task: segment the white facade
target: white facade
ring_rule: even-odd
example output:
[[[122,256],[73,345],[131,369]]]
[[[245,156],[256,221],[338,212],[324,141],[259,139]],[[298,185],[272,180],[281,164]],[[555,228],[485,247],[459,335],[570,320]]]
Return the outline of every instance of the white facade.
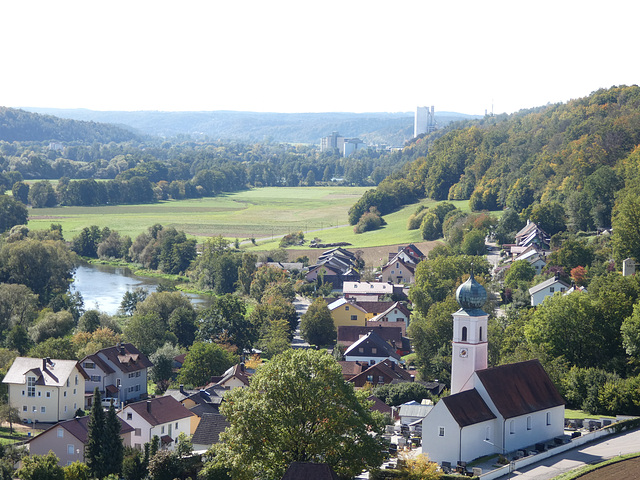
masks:
[[[462,308],[452,316],[454,324],[451,381],[451,395],[474,387],[473,383],[469,381],[475,371],[487,368],[488,349],[487,334],[488,315],[472,316]]]
[[[551,296],[558,292],[564,293],[570,286],[560,280],[550,279],[529,289],[529,292],[531,296],[531,305],[536,306],[542,303],[547,296]]]
[[[432,132],[435,128],[435,116],[434,107],[433,105],[429,111],[429,107],[423,106],[425,107],[417,107],[414,119],[414,137],[417,137],[422,134]]]

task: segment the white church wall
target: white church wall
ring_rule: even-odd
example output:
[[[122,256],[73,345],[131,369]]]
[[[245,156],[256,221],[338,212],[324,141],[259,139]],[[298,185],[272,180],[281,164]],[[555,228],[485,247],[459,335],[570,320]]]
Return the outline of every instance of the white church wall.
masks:
[[[460,444],[459,427],[442,400],[436,404],[423,421],[422,434],[422,451],[427,454],[430,460],[440,464],[444,461],[451,462],[454,466],[460,457]]]

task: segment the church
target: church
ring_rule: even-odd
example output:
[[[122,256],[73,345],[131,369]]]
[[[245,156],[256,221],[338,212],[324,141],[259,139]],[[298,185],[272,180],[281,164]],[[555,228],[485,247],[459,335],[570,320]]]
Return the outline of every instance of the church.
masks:
[[[488,368],[487,351],[488,341],[487,336],[488,314],[481,310],[487,299],[486,289],[475,280],[472,273],[467,281],[459,286],[455,296],[461,308],[452,315],[454,323],[451,382],[451,395],[440,400],[424,419],[422,431],[422,451],[428,455],[430,460],[438,463],[449,462],[453,465],[460,461],[469,462],[482,456],[511,453],[562,436],[564,431],[564,408],[565,402],[538,360],[533,360]]]

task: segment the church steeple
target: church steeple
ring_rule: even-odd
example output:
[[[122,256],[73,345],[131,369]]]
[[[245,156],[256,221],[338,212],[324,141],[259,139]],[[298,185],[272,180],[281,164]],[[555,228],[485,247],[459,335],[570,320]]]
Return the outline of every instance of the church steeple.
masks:
[[[452,366],[451,379],[451,395],[475,387],[470,380],[475,371],[487,368],[488,364],[487,355],[487,333],[488,315],[482,310],[482,306],[486,303],[487,297],[486,289],[475,280],[472,270],[469,279],[459,286],[456,292],[456,299],[461,308],[453,314],[454,327],[453,332]]]

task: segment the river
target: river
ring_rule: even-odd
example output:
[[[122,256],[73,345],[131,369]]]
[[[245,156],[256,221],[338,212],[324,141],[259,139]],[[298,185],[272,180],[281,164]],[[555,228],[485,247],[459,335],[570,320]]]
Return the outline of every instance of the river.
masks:
[[[73,276],[74,280],[71,286],[71,291],[80,293],[84,301],[85,310],[96,309],[111,315],[116,314],[125,293],[141,287],[146,289],[150,293],[155,291],[161,279],[135,276],[128,267],[116,267],[108,265],[84,265],[77,268]],[[210,304],[211,297],[193,294],[187,294],[194,305],[206,306]]]

